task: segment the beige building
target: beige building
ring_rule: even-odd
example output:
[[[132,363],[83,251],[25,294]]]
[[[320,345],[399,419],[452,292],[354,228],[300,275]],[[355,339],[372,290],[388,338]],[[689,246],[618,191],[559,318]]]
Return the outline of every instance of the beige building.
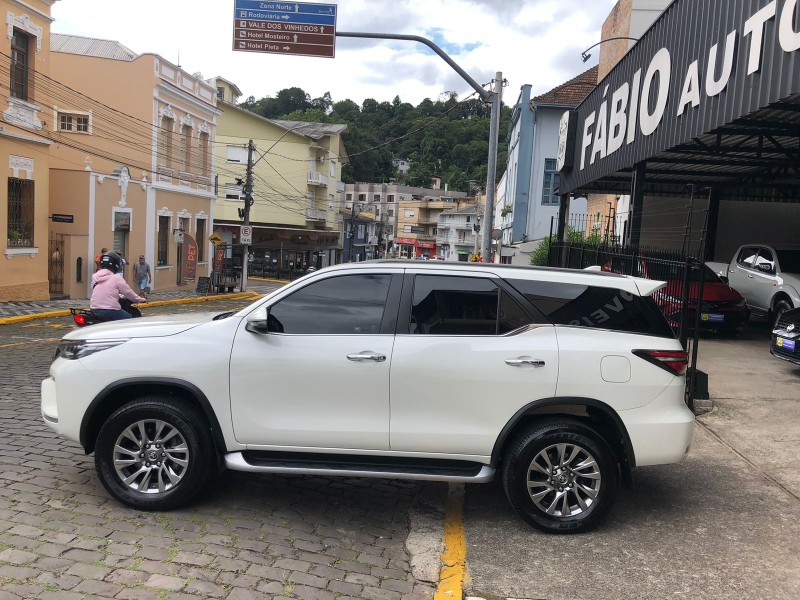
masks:
[[[220,76],[208,81],[215,88],[221,111],[218,121],[215,151],[218,168],[218,197],[215,218],[215,231],[231,246],[230,257],[237,267],[241,260],[240,235],[244,205],[243,186],[248,158],[248,141],[252,139],[255,145],[254,162],[253,201],[249,215],[253,236],[250,251],[250,274],[286,274],[305,270],[312,265],[318,268],[336,263],[341,249],[341,218],[338,212],[339,201],[345,187],[341,180],[341,168],[346,155],[341,136],[346,130],[346,125],[274,120],[265,118],[236,106],[240,91],[233,83]]]
[[[64,295],[75,298],[90,296],[90,281],[94,268],[94,258],[103,247],[121,252],[130,263],[143,254],[153,270],[152,290],[174,290],[194,283],[197,277],[208,275],[210,246],[208,239],[214,216],[214,167],[212,147],[217,119],[216,90],[197,74],[191,74],[155,54],[137,54],[118,42],[53,33],[51,44],[54,79],[48,83],[46,130],[52,141],[50,168],[50,209],[63,217],[52,222],[52,235],[63,242]],[[125,277],[133,285],[131,266],[126,268]]]
[[[618,0],[604,22],[601,32],[601,40],[605,40],[600,46],[598,77],[597,82],[601,82],[659,16],[672,0]],[[629,208],[629,196],[623,195],[589,194],[587,205],[587,218],[585,222],[585,235],[597,234],[615,241],[621,241],[625,234]],[[611,39],[625,37],[635,39]]]
[[[50,293],[49,279],[56,283],[62,275],[55,269],[50,273],[51,257],[57,264],[60,259],[58,246],[50,248],[48,230],[50,213],[49,200],[49,169],[51,140],[45,135],[49,117],[46,100],[47,88],[46,78],[51,72],[50,42],[51,8],[55,0],[30,0],[26,1],[0,0],[0,11],[4,15],[7,29],[0,42],[0,59],[4,64],[8,85],[8,95],[2,100],[2,121],[0,125],[0,161],[6,170],[5,180],[2,184],[8,191],[0,208],[0,226],[7,234],[0,266],[0,301],[48,300]]]

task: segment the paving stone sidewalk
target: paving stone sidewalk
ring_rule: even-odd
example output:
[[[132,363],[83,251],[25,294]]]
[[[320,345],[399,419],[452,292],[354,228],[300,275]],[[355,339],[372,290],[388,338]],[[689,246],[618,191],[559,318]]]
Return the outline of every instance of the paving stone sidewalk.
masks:
[[[29,315],[72,308],[83,308],[88,307],[88,299],[69,299],[63,300],[20,302],[0,302],[0,318],[15,316]],[[148,296],[148,300],[152,302],[206,297],[206,294],[198,294],[193,289],[184,291],[154,292]],[[248,291],[252,291],[263,295],[281,285],[280,283],[269,283],[257,281],[251,281],[248,287]],[[212,295],[210,296],[224,298],[227,294]]]

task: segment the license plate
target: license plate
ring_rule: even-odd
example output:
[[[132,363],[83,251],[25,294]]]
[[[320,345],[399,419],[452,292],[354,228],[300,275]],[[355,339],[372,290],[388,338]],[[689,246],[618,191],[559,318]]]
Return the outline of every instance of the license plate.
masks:
[[[777,346],[780,348],[791,351],[795,351],[795,345],[796,341],[780,337],[777,337]]]
[[[701,320],[708,322],[720,323],[724,322],[724,314],[717,314],[701,313]]]

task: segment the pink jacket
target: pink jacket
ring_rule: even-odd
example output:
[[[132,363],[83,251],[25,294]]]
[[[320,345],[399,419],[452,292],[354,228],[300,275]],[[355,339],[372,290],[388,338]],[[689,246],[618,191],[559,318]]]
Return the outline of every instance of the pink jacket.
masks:
[[[123,278],[118,276],[107,269],[101,269],[92,276],[92,294],[90,304],[90,308],[95,309],[120,309],[119,295],[121,294],[133,302],[145,302],[145,299],[139,296],[134,292]]]

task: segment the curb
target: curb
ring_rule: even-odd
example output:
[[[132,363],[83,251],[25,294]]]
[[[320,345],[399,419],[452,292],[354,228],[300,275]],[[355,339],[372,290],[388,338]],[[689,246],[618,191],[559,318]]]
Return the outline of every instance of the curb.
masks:
[[[248,280],[275,283],[287,284],[292,282],[290,280],[272,279],[256,277],[252,277],[248,276]]]
[[[257,299],[263,297],[255,292],[244,292],[225,295],[206,296],[193,298],[184,298],[149,302],[144,306],[150,306],[155,307],[169,305],[188,304],[213,301],[218,300]],[[0,325],[7,325],[20,323],[40,319],[67,316],[70,314],[69,309],[58,310],[18,316],[0,318]]]

